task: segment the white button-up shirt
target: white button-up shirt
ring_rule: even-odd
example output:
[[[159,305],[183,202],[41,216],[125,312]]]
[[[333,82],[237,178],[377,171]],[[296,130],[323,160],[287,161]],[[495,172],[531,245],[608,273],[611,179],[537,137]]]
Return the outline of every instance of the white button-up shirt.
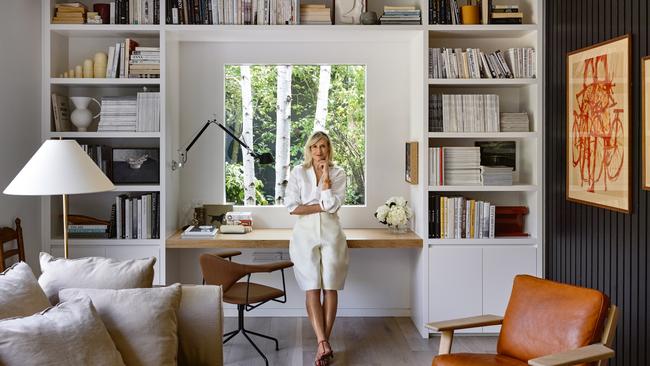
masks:
[[[347,177],[345,172],[342,168],[335,166],[329,167],[329,178],[331,182],[331,188],[326,190],[322,190],[323,179],[317,184],[316,179],[316,175],[313,167],[305,168],[301,164],[292,170],[286,190],[284,203],[290,213],[301,205],[306,205],[319,204],[324,211],[331,213],[336,213],[345,200],[346,186]]]

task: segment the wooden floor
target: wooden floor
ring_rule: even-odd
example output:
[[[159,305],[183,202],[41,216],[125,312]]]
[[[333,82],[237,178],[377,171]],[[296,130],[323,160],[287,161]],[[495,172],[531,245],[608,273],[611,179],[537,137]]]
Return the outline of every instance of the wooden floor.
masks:
[[[380,318],[374,317],[364,318],[342,317],[337,319],[330,342],[335,352],[335,358],[331,364],[336,366],[353,365],[368,365],[413,366],[420,365],[427,366],[431,364],[432,356],[437,353],[439,337],[424,339],[418,334],[410,318]],[[246,318],[245,328],[276,337],[280,343],[280,351],[275,351],[273,342],[259,337],[251,337],[266,355],[270,365],[285,366],[313,365],[316,348],[316,340],[307,318],[252,318]],[[224,346],[224,361],[227,366],[263,366],[264,362],[243,335],[239,334]],[[454,339],[453,352],[496,352],[496,337],[488,336],[461,336]],[[236,318],[225,318],[225,332],[235,329],[237,324]]]

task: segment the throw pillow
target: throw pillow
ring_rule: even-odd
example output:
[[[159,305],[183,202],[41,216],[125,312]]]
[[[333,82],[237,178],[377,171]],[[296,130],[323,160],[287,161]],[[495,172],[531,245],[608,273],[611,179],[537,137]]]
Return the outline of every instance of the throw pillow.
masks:
[[[0,319],[15,317],[29,316],[46,309],[51,306],[47,297],[39,285],[30,267],[25,262],[20,262],[13,265],[0,274]]]
[[[114,259],[98,257],[89,257],[78,259],[53,258],[49,253],[40,253],[40,262],[42,274],[38,281],[53,305],[58,303],[58,294],[61,289],[68,288],[122,289],[131,288],[150,288],[153,284],[155,257],[142,259],[119,261]]]
[[[144,289],[125,289],[119,290],[97,289],[64,289],[58,294],[63,302],[80,296],[89,296],[127,366],[176,366],[178,350],[177,325],[177,313],[181,299],[181,290],[180,285],[176,284],[168,287]]]
[[[28,317],[0,320],[0,365],[9,366],[28,366],[83,365],[112,366],[124,366],[122,359],[105,327],[94,308],[89,298],[85,297],[65,302]]]

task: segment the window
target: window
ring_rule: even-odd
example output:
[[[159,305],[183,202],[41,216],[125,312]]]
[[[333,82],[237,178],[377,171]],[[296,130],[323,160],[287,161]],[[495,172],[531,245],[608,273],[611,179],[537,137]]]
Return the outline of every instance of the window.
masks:
[[[302,163],[304,144],[311,133],[318,129],[326,131],[330,136],[335,151],[334,162],[346,171],[348,178],[345,205],[365,205],[365,171],[366,67],[362,65],[225,65],[225,124],[258,153],[270,152],[276,158],[276,164],[261,165],[248,156],[236,141],[226,136],[225,153],[225,184],[227,201],[249,206],[281,205],[290,170],[283,168],[287,161],[291,168]]]

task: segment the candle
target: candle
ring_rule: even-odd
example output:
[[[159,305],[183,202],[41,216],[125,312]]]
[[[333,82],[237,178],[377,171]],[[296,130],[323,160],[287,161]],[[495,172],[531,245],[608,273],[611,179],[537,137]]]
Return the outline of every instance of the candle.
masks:
[[[93,61],[89,59],[85,59],[83,65],[83,77],[86,78],[93,78]]]
[[[76,65],[74,71],[74,77],[77,78],[82,78],[83,76],[83,70],[81,65]]]

